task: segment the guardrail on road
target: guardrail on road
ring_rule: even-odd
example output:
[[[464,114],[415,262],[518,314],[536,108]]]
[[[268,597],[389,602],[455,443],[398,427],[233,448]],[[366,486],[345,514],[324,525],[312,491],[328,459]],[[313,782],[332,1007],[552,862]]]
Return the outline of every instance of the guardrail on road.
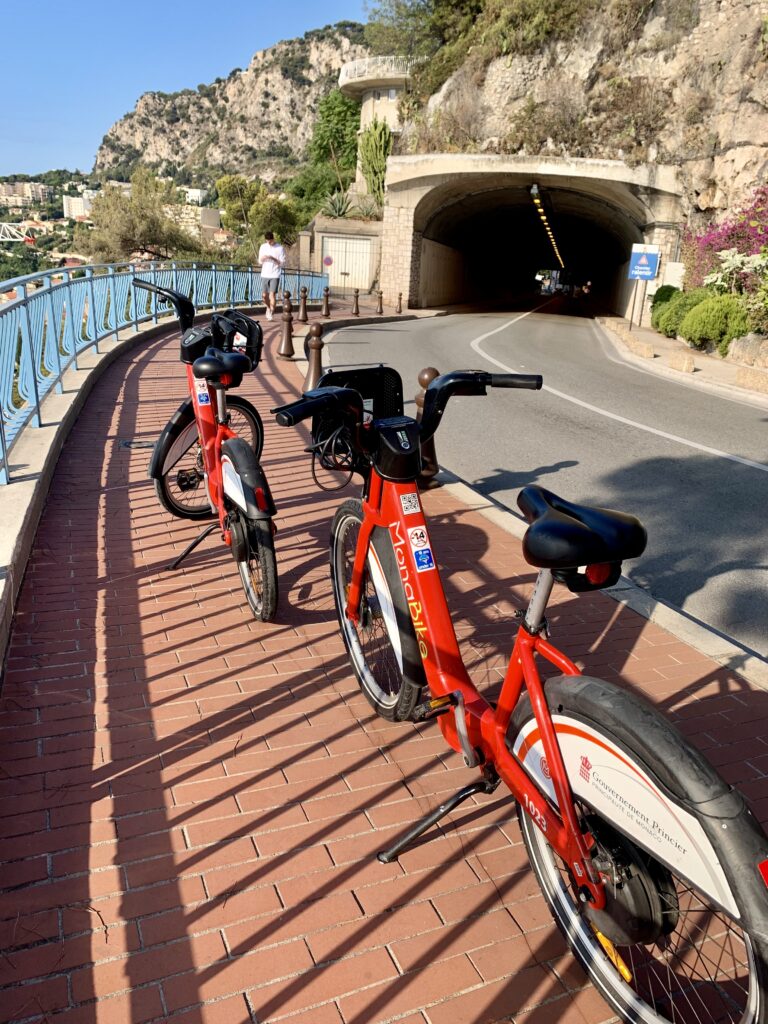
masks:
[[[0,307],[0,484],[9,483],[9,454],[24,427],[41,425],[41,402],[50,391],[62,392],[62,376],[86,349],[98,349],[98,343],[128,327],[138,332],[139,324],[166,315],[165,307],[158,309],[157,296],[151,293],[134,294],[132,282],[137,276],[188,295],[198,309],[213,309],[261,303],[262,282],[260,273],[252,268],[230,265],[173,262],[95,265],[78,268],[63,268],[29,275],[0,283],[0,295],[15,291],[15,297]],[[285,271],[281,288],[297,295],[302,285],[307,287],[309,301],[319,301],[328,282],[327,275],[297,271]]]

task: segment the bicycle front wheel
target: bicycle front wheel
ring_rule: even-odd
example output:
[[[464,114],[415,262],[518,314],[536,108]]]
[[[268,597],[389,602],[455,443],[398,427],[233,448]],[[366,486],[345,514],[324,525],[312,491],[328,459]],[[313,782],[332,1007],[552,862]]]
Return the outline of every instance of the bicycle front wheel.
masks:
[[[334,599],[342,634],[356,678],[364,694],[379,715],[393,721],[407,720],[415,707],[425,680],[418,644],[405,597],[390,537],[386,530],[374,529],[364,572],[357,623],[353,623],[346,615],[347,594],[351,580],[357,542],[363,517],[361,501],[353,499],[343,503],[337,511],[332,524],[330,560]]]
[[[185,429],[182,444],[182,452],[171,468],[154,482],[157,497],[165,509],[179,518],[194,519],[205,519],[213,516],[205,482],[205,474],[202,450],[196,424],[193,420]],[[237,395],[232,395],[227,397],[231,429],[252,448],[258,461],[263,447],[263,425],[258,411],[245,399]]]
[[[651,705],[610,684],[584,677],[551,679],[546,685],[547,699],[580,819],[594,839],[593,862],[605,884],[607,901],[604,911],[595,911],[580,900],[578,883],[523,808],[518,808],[522,834],[531,863],[555,920],[591,980],[622,1019],[633,1024],[765,1024],[768,1019],[768,974],[765,945],[768,893],[756,866],[768,852],[768,841],[744,803]],[[526,696],[515,711],[508,744],[549,802],[557,806],[537,725]]]
[[[248,604],[255,617],[262,621],[272,621],[276,614],[278,591],[276,558],[273,535],[270,521],[240,518],[239,522],[247,532],[247,558],[237,563],[239,573]]]

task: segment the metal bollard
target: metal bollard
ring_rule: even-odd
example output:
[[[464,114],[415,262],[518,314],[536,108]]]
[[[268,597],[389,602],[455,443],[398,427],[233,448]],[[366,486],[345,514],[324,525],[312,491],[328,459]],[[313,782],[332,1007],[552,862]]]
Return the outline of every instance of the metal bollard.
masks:
[[[434,436],[421,444],[422,471],[417,479],[417,484],[420,490],[427,490],[442,486],[441,482],[435,479],[440,467],[437,460]],[[418,382],[421,388],[415,398],[417,410],[416,418],[419,423],[422,417],[426,389],[431,382],[441,374],[435,367],[428,367],[421,370],[418,376]]]
[[[377,292],[377,303],[375,312],[379,315],[383,315],[383,293],[380,289]]]
[[[398,293],[398,298],[395,310],[396,314],[402,314],[402,293]]]
[[[308,290],[306,286],[302,286],[300,290],[300,298],[299,311],[297,316],[297,320],[302,323],[308,323],[307,304],[307,298]]]
[[[359,303],[359,289],[355,288],[353,292],[353,302],[352,306],[351,315],[356,316],[360,316]]]
[[[292,337],[292,324],[293,318],[290,297],[290,292],[286,291],[283,297],[282,332],[280,346],[277,353],[277,357],[285,359],[293,359],[295,354],[294,351]]]
[[[324,289],[321,313],[323,317],[329,318],[331,314],[330,311],[330,303],[329,299],[330,295],[330,288],[326,286]]]
[[[318,382],[323,372],[322,363],[322,351],[324,344],[322,337],[323,326],[318,322],[314,322],[310,329],[310,335],[307,343],[308,353],[308,368],[303,387],[304,392],[312,390],[317,387]]]

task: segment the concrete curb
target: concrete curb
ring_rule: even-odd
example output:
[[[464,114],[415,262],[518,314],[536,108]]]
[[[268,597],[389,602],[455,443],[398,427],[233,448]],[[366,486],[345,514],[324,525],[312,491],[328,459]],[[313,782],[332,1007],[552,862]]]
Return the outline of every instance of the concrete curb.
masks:
[[[659,626],[727,669],[738,674],[751,683],[768,690],[768,661],[673,607],[657,600],[623,576],[617,585],[604,591],[609,597]],[[466,483],[442,468],[438,479],[443,481],[444,489],[464,504],[470,507],[513,536],[521,540],[528,525],[508,510],[475,491]]]

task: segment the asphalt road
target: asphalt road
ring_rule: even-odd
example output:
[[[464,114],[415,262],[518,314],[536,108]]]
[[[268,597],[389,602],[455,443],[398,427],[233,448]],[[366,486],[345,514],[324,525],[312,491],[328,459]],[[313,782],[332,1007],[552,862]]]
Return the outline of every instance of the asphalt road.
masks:
[[[624,565],[624,574],[655,596],[766,658],[768,652],[768,409],[686,386],[623,362],[592,319],[552,314],[545,307],[528,313],[486,313],[348,328],[332,336],[324,354],[326,365],[385,362],[397,368],[403,377],[407,411],[414,415],[418,372],[425,367],[543,373],[543,392],[494,390],[485,398],[452,398],[435,440],[440,464],[484,494],[517,513],[516,496],[521,487],[536,482],[570,500],[625,510],[641,518],[650,540],[642,558]]]

